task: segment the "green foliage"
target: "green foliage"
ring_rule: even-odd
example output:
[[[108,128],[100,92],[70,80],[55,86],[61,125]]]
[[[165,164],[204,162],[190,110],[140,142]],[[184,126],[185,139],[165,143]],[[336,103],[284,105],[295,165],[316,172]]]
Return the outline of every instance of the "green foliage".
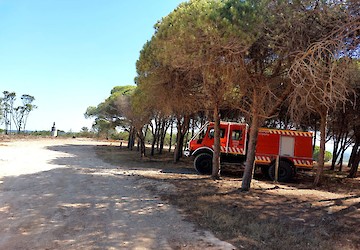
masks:
[[[315,149],[313,155],[314,160],[318,162],[319,158],[318,160],[320,148],[319,146],[315,146]],[[325,162],[327,162],[331,160],[332,158],[332,153],[328,151],[325,151],[324,163]]]
[[[131,99],[131,117],[132,125],[138,129],[142,128],[144,125],[150,122],[152,113],[153,107],[152,103],[156,103],[153,100],[152,96],[147,94],[148,92],[141,90],[142,86],[138,86],[134,93],[134,94]]]
[[[152,40],[145,45],[137,65],[140,82],[150,85],[154,84],[161,92],[170,97],[165,100],[166,104],[171,106],[173,110],[178,110],[183,113],[206,109],[213,110],[221,106],[229,106],[232,99],[228,97],[233,95],[234,88],[238,85],[244,62],[241,56],[259,37],[259,27],[262,22],[261,7],[264,1],[221,1],[193,0],[181,4],[172,12],[155,25],[156,32]]]
[[[190,69],[195,69],[202,66],[213,55],[217,56],[218,52],[224,57],[229,51],[235,49],[230,45],[235,41],[242,45],[246,46],[256,38],[253,31],[255,26],[260,20],[255,19],[256,14],[254,13],[257,8],[257,4],[251,5],[244,1],[220,1],[194,0],[182,4],[174,11],[162,19],[156,26],[156,32],[155,36],[161,48],[161,54],[159,55],[162,61],[174,67],[178,67]],[[222,60],[216,60],[219,64]]]
[[[29,133],[29,134],[33,136],[37,136],[44,137],[51,136],[51,131],[47,131],[43,130],[44,131],[33,131]]]
[[[80,132],[89,132],[89,129],[86,127],[82,127]]]
[[[127,112],[129,112],[130,98],[137,86],[117,86],[112,89],[110,93],[110,96],[101,103],[96,106],[89,106],[84,114],[85,118],[95,118],[95,121],[93,125],[93,129],[99,134],[105,134],[119,126],[125,127],[128,126],[128,122],[126,118],[128,117]]]
[[[129,133],[125,131],[123,132],[116,132],[111,134],[110,137],[111,139],[118,140],[127,140],[129,135]]]
[[[131,85],[128,85],[124,86],[115,86],[111,91],[111,95],[115,94],[116,93],[126,96],[131,96],[133,93],[135,89],[135,86]]]

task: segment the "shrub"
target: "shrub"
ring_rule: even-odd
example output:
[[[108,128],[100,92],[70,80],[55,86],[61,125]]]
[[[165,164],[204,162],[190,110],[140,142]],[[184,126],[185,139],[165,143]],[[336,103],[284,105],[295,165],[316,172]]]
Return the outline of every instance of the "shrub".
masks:
[[[315,161],[318,161],[319,154],[320,148],[319,146],[315,146],[315,151],[314,149],[313,157]],[[328,151],[325,151],[324,163],[325,162],[327,162],[331,160],[332,158],[332,153]]]

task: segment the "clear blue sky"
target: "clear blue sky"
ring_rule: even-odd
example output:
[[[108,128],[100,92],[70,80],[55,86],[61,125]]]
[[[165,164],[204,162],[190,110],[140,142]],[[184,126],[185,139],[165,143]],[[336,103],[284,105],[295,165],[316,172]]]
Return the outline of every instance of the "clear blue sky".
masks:
[[[135,64],[144,43],[151,38],[154,32],[153,26],[159,20],[168,14],[183,1],[179,0],[140,0],[136,1],[116,0],[0,0],[0,93],[6,90],[16,92],[18,99],[16,104],[20,105],[20,98],[22,94],[29,94],[35,97],[35,103],[38,107],[29,117],[28,123],[26,128],[30,130],[50,130],[54,121],[57,128],[66,131],[78,131],[85,126],[90,128],[92,121],[85,119],[83,115],[88,106],[95,106],[109,96],[111,90],[114,86],[134,84],[134,79],[136,75]],[[5,128],[2,123],[0,127]]]

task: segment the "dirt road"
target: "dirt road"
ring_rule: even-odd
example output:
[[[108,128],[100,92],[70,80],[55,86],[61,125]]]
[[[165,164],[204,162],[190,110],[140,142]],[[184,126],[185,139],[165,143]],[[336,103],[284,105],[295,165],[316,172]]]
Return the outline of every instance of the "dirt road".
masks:
[[[206,249],[235,249],[232,245],[217,239],[209,232],[197,230],[193,224],[185,221],[176,208],[162,201],[156,196],[145,189],[143,180],[127,170],[125,164],[123,169],[103,162],[95,157],[93,146],[100,143],[91,140],[73,139],[42,139],[29,141],[21,140],[9,142],[0,141],[0,249]]]

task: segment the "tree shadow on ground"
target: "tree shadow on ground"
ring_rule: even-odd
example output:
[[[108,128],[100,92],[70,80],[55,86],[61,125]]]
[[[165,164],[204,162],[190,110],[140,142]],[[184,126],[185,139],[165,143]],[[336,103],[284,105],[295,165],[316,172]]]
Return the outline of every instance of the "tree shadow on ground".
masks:
[[[1,203],[0,208],[1,214],[0,218],[1,226],[0,233],[1,237],[0,248],[5,249],[43,249],[48,248],[53,249],[59,247],[65,249],[88,249],[133,248],[137,246],[142,246],[149,249],[162,248],[153,241],[165,234],[164,230],[175,230],[174,226],[162,224],[159,219],[167,213],[167,208],[159,198],[153,196],[149,196],[142,192],[140,186],[134,186],[132,181],[126,180],[127,176],[122,176],[91,174],[73,169],[55,169],[50,171],[18,177],[7,177],[3,179],[0,196]]]
[[[254,188],[249,192],[239,192],[240,180],[223,178],[225,179],[217,182],[207,179],[195,180],[182,178],[176,178],[162,179],[178,187],[176,193],[161,194],[162,198],[179,207],[195,222],[205,228],[217,233],[217,236],[240,248],[263,249],[290,249],[317,249],[359,249],[360,241],[358,237],[360,221],[359,206],[359,195],[350,195],[335,199],[321,199],[315,195],[303,194],[299,191],[277,186],[268,189]],[[157,190],[153,187],[147,187],[151,189]]]
[[[31,174],[1,178],[0,189],[0,249],[133,249],[137,248],[148,249],[161,249],[168,248],[175,249],[188,244],[191,248],[192,234],[201,236],[190,223],[182,223],[182,217],[157,195],[151,193],[145,189],[146,184],[140,178],[127,174],[117,166],[111,165],[89,155],[94,154],[93,146],[89,145],[84,146],[68,144],[63,146],[51,146],[46,149],[68,153],[69,156],[53,159],[49,163],[55,166],[52,170]],[[186,232],[187,236],[178,232]],[[126,162],[122,165],[127,166]]]
[[[104,164],[103,160],[92,157],[95,153],[94,149],[95,145],[87,145],[65,144],[67,145],[63,145],[49,146],[45,149],[66,153],[70,155],[67,157],[62,157],[54,159],[51,162],[52,164],[65,166],[70,165],[73,167],[86,168],[90,169],[95,167],[96,169],[100,168],[111,169],[116,169],[117,167],[116,165]],[[95,160],[95,164],[93,164]]]
[[[302,173],[290,183],[277,184],[258,175],[254,181],[254,186],[250,192],[244,194],[238,190],[241,185],[241,171],[229,171],[223,172],[223,181],[214,181],[203,176],[196,178],[196,173],[191,170],[188,175],[186,170],[193,164],[188,160],[174,165],[171,161],[171,155],[165,155],[146,161],[146,168],[154,168],[161,169],[160,174],[145,177],[161,182],[167,182],[176,187],[176,192],[160,192],[162,197],[185,211],[188,217],[203,227],[218,233],[218,236],[241,248],[264,249],[290,249],[308,249],[321,248],[336,249],[341,248],[356,249],[360,246],[360,242],[358,238],[360,219],[358,211],[359,189],[352,190],[355,194],[349,194],[349,189],[339,189],[341,197],[328,200],[319,198],[320,196],[311,194],[313,190],[317,192],[326,191],[326,186],[316,189],[312,189],[313,178],[309,175]],[[124,149],[117,160],[121,161],[132,160],[139,161],[139,155]],[[107,147],[101,147],[102,153],[97,156],[108,158],[111,164],[111,159],[106,153]],[[151,184],[146,187],[156,193],[160,194],[155,185]]]
[[[305,249],[324,248],[333,249],[344,247],[350,249],[357,249],[360,245],[358,237],[360,220],[358,209],[357,195],[350,195],[332,199],[320,199],[316,196],[297,194],[311,187],[301,183],[301,178],[296,180],[292,183],[278,185],[260,178],[258,182],[265,183],[266,188],[254,186],[250,193],[243,193],[239,192],[241,177],[237,171],[236,177],[226,174],[223,181],[215,182],[203,176],[198,176],[191,167],[190,162],[184,161],[174,165],[168,155],[141,159],[137,153],[114,146],[85,146],[67,145],[51,147],[49,149],[64,152],[71,152],[72,156],[55,159],[52,163],[66,166],[71,165],[73,169],[88,174],[100,174],[99,170],[107,170],[120,171],[132,169],[145,171],[155,170],[153,176],[138,174],[152,181],[142,182],[144,187],[185,211],[189,218],[201,226],[214,232],[221,238],[239,247],[245,247],[255,249],[286,249],[290,246],[294,249]],[[87,153],[95,151],[100,158],[110,164],[106,164],[99,159],[95,167],[85,161]],[[158,188],[165,183],[169,183],[163,188]],[[119,174],[113,174],[116,178]]]

